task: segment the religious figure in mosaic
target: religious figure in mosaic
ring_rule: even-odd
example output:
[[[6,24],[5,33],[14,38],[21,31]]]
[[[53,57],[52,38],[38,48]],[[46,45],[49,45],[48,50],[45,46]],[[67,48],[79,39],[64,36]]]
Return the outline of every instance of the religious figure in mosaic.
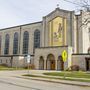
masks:
[[[54,38],[56,39],[60,39],[62,34],[62,28],[61,23],[58,24],[58,28],[57,32],[54,32]]]
[[[59,24],[58,31],[58,38],[61,38],[62,31],[62,27],[60,22]]]

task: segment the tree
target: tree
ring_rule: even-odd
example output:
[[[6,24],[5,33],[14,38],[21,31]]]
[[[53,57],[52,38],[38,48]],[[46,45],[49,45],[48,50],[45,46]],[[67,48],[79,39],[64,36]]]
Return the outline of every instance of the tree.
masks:
[[[81,26],[88,25],[86,24],[90,23],[90,0],[63,0],[69,3],[71,3],[75,5],[76,7],[76,11],[79,11],[79,13],[82,9],[83,13],[83,18]]]

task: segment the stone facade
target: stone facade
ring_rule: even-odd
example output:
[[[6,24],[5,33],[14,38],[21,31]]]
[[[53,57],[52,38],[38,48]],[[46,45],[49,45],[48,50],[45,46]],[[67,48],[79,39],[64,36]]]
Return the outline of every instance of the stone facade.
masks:
[[[84,70],[84,71],[87,71],[87,69],[90,70],[90,60],[89,60],[90,59],[90,55],[89,54],[74,54],[72,55],[72,65],[78,65],[80,67],[80,70]],[[88,65],[87,64],[86,62],[88,60]],[[88,66],[89,65],[89,66]]]
[[[25,55],[30,54],[31,56],[31,64],[35,66],[35,69],[55,70],[65,70],[71,66],[72,65],[79,65],[82,70],[86,70],[86,68],[85,63],[87,63],[89,61],[85,62],[85,59],[87,57],[89,57],[88,52],[90,48],[90,18],[90,12],[81,11],[80,15],[75,15],[74,11],[70,11],[59,9],[61,8],[56,8],[54,11],[47,15],[43,17],[42,21],[28,24],[24,25],[17,26],[3,29],[0,29],[0,56],[0,64],[7,64],[8,66],[19,67],[23,67],[27,66],[27,62],[25,59]],[[17,54],[13,54],[14,46],[14,35],[17,31],[18,35],[18,49]],[[27,32],[28,32],[28,45],[24,44],[24,33]],[[9,36],[9,46],[5,46],[6,34],[10,35]],[[65,51],[66,62],[65,62],[63,57],[62,56],[63,51]],[[7,55],[5,55],[5,47],[6,47],[6,52],[8,47],[9,49],[9,51]],[[35,38],[35,33],[36,30],[40,32],[36,35],[37,38]],[[87,53],[85,56],[79,55],[81,53]],[[24,47],[26,51],[27,50],[27,53],[23,53],[23,49]],[[36,48],[35,45],[35,41],[38,46]],[[25,43],[27,41],[27,37],[26,35],[26,39]],[[38,38],[41,38],[37,40],[36,39]],[[81,61],[82,59],[82,63],[80,63]],[[90,66],[89,63],[88,65]],[[86,25],[83,25],[84,24]],[[38,42],[40,43],[37,43]],[[27,48],[26,47],[27,45]]]
[[[46,65],[48,59],[48,55],[52,54],[53,56],[54,54],[55,64],[55,70],[59,70],[59,66],[58,62],[59,56],[62,56],[62,52],[65,50],[67,53],[68,54],[69,51],[70,53],[70,49],[69,48],[71,47],[66,46],[62,46],[60,47],[48,47],[42,48],[44,47],[40,48],[37,48],[35,51],[35,55],[34,60],[35,68],[38,69],[39,69],[39,65],[40,57],[42,56],[44,60],[44,69],[47,70]],[[64,70],[68,68],[69,66],[69,61],[68,63],[69,54],[68,56],[67,54],[66,62],[64,62],[64,69],[63,67]]]

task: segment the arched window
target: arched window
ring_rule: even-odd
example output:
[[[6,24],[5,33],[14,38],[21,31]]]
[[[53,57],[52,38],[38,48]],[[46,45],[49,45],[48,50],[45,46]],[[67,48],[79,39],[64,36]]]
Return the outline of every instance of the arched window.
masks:
[[[28,54],[28,50],[29,38],[29,33],[26,31],[25,30],[23,37],[23,54]]]
[[[1,54],[1,47],[2,39],[0,35],[0,37],[0,56]]]
[[[35,30],[34,35],[34,48],[36,48],[40,47],[40,31],[39,30]]]
[[[10,40],[9,34],[6,34],[5,39],[5,45],[4,54],[9,54],[9,38]]]
[[[90,28],[88,28],[89,40],[90,43]]]
[[[16,31],[14,35],[13,46],[13,54],[18,54],[18,33]]]

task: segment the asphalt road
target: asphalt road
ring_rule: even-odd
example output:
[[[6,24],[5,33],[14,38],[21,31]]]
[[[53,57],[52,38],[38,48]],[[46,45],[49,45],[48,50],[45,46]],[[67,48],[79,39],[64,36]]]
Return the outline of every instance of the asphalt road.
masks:
[[[0,71],[0,90],[90,90],[90,88],[88,87],[75,86],[62,84],[54,83],[40,81],[32,80],[25,79],[19,78],[14,77],[18,75],[24,74],[27,72],[25,71]]]

